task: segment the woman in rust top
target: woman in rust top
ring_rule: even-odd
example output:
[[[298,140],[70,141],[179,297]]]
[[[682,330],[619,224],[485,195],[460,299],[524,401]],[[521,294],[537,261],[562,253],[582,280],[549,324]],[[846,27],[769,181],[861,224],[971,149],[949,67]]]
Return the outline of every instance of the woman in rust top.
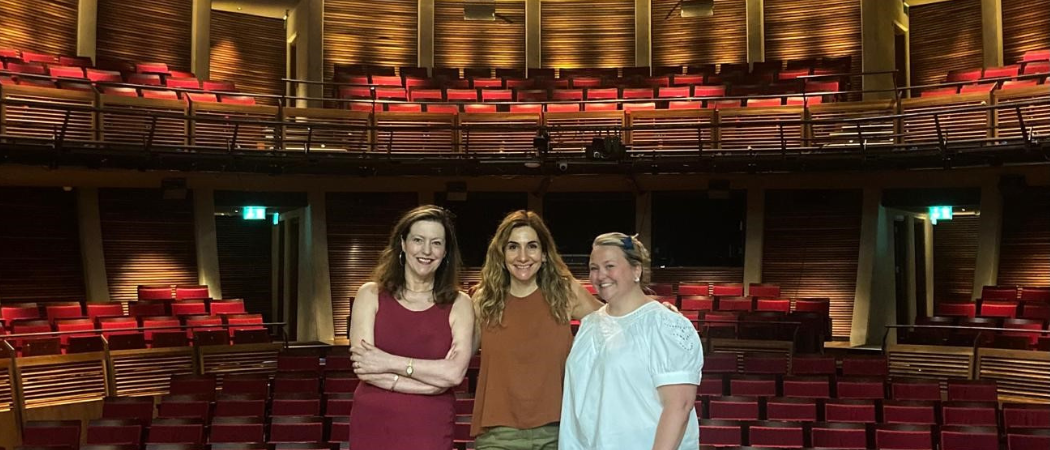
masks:
[[[578,319],[600,308],[601,303],[575,281],[557,250],[550,232],[539,215],[528,211],[516,211],[504,218],[489,245],[480,283],[474,297],[477,328],[475,336],[479,339],[483,355],[472,417],[471,435],[476,436],[475,449],[557,449],[565,364],[573,341],[569,320]]]

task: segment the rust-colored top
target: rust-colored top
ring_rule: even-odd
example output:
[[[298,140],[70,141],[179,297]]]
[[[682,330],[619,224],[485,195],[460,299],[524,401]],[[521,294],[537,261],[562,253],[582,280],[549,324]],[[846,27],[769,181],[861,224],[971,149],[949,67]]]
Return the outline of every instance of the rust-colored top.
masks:
[[[560,421],[563,381],[566,362],[573,340],[569,323],[559,324],[552,315],[540,289],[537,290],[523,298],[508,295],[504,312],[502,326],[483,327],[481,331],[481,366],[476,392],[471,431],[472,437],[481,433],[488,427],[503,426],[521,429],[533,428]]]

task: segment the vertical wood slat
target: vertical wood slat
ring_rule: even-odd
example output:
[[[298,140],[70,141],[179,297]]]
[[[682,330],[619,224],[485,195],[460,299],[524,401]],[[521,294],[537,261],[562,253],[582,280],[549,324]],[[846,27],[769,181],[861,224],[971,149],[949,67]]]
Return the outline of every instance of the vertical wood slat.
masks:
[[[911,72],[911,82],[913,86],[945,82],[948,71],[963,69],[977,68],[983,66],[981,0],[954,0],[911,7],[909,29]]]
[[[362,284],[368,281],[380,254],[385,247],[390,233],[398,218],[404,213],[418,204],[418,195],[414,193],[329,193],[327,199],[327,221],[330,274],[335,332],[336,337],[345,337],[348,325],[346,319],[351,311],[351,299]]]
[[[1050,0],[1001,0],[1002,16],[1002,31],[1004,64],[1011,64],[1019,61],[1025,52],[1031,50],[1050,49]]]
[[[391,66],[416,66],[417,60],[418,0],[386,0],[378,2],[355,0],[325,0],[324,5],[324,19],[323,30],[325,79],[332,79],[335,64],[367,64]]]
[[[764,5],[765,47],[765,60],[797,60],[815,57],[851,57],[851,73],[859,74],[862,70],[861,45],[861,21],[860,0],[765,0]],[[860,89],[860,76],[855,76],[852,81],[853,89]]]
[[[53,0],[42,2],[19,0],[0,0],[0,48],[6,48],[58,55],[76,55],[78,9],[79,0]]]
[[[262,314],[266,322],[270,322],[272,318],[271,252],[273,224],[268,220],[255,220],[247,221],[235,216],[216,216],[216,233],[218,245],[218,257],[222,290],[224,298],[240,298],[244,300],[246,310],[250,313]]]
[[[284,83],[279,80],[285,77],[286,56],[286,35],[283,19],[265,17],[214,10],[212,12],[211,27],[210,79],[225,80],[234,82],[238,91],[254,94],[281,95],[285,92]],[[257,103],[269,105],[278,105],[277,99],[256,98]]]
[[[180,70],[189,70],[191,65],[192,20],[192,0],[156,0],[145,2],[131,2],[119,0],[98,0],[97,60],[120,60],[134,62],[162,62],[168,64],[169,68]]]
[[[816,191],[806,190],[771,190],[766,192],[765,230],[763,256],[763,282],[779,284],[783,296],[791,298],[810,297],[830,298],[833,337],[848,337],[851,327],[860,243],[861,209],[861,190]]]
[[[949,221],[939,221],[933,228],[934,301],[971,301],[976,260],[978,231],[980,216],[957,216]]]
[[[99,198],[103,246],[111,300],[126,302],[137,300],[137,286],[149,284],[198,284],[198,277],[196,260],[192,194],[181,200],[164,200],[160,190],[146,189],[99,189]]]
[[[482,67],[505,68],[525,68],[525,23],[524,2],[519,0],[501,0],[495,2],[497,17],[495,21],[468,21],[463,18],[463,1],[437,0],[434,7],[434,64],[439,67]]]
[[[998,277],[997,284],[1011,286],[1050,286],[1050,189],[1040,189],[1032,189],[1022,194],[1006,196],[1004,203]]]
[[[651,24],[652,36],[652,62],[654,67],[693,64],[713,64],[746,62],[747,58],[746,2],[735,0],[714,0],[714,15],[710,17],[683,18],[678,8],[668,18],[668,12],[680,2],[676,0],[653,0]]]
[[[541,7],[541,67],[568,68],[615,67],[635,66],[634,0],[544,0]]]
[[[75,192],[64,192],[58,188],[32,188],[2,187],[0,191],[0,208],[11,220],[0,221],[0,301],[10,302],[82,301],[86,295],[79,245],[79,233]]]

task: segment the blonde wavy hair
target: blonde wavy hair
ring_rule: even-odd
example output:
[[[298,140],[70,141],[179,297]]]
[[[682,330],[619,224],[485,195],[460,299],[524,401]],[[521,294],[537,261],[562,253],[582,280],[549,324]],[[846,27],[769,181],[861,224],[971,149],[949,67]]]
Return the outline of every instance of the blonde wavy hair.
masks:
[[[542,251],[546,258],[537,274],[537,283],[550,309],[550,313],[559,324],[569,323],[572,308],[570,303],[573,296],[573,278],[567,266],[558,252],[551,234],[541,217],[535,212],[520,210],[508,214],[501,223],[489,244],[484,264],[481,270],[481,280],[475,295],[478,322],[483,326],[490,327],[501,325],[511,277],[506,267],[506,256],[505,249],[513,230],[519,227],[528,226],[536,231]]]

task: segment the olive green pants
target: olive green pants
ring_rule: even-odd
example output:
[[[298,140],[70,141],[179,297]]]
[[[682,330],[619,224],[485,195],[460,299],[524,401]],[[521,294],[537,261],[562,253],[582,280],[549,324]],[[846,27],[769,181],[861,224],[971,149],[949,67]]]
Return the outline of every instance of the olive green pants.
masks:
[[[558,450],[559,424],[550,424],[530,429],[519,429],[507,427],[492,427],[476,437],[475,444],[475,450]]]

